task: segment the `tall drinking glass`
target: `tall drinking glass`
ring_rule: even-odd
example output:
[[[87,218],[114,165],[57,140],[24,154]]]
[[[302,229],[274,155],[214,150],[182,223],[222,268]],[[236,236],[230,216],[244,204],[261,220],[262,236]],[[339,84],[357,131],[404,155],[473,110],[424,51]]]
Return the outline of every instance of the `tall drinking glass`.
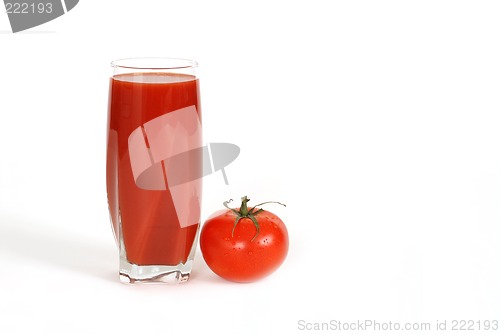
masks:
[[[147,282],[186,282],[189,277],[196,248],[200,220],[202,160],[202,129],[198,78],[195,73],[197,63],[189,60],[166,58],[132,58],[112,61],[113,75],[110,81],[107,150],[107,194],[112,227],[119,248],[120,264],[119,272],[121,281],[126,283]]]

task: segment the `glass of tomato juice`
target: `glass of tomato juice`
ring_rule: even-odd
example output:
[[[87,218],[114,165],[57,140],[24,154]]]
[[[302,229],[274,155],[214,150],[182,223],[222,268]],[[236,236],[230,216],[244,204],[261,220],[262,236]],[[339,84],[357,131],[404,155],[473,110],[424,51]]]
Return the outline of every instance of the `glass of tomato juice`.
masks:
[[[190,60],[170,58],[131,58],[112,61],[113,74],[110,80],[107,139],[106,177],[108,202],[112,228],[119,250],[120,265],[119,270],[120,280],[125,283],[153,282],[178,283],[188,281],[190,274],[197,242],[201,208],[203,155],[201,149],[202,135],[199,83],[196,73],[197,63]]]

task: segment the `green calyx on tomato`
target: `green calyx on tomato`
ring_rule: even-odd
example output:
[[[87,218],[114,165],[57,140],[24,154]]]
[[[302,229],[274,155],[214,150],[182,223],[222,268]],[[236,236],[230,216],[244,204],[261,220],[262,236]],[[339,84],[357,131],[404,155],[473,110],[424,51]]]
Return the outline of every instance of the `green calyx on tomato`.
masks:
[[[234,232],[238,223],[239,223],[242,218],[247,218],[251,219],[256,229],[256,233],[251,240],[251,242],[255,240],[255,238],[259,235],[260,231],[260,226],[255,216],[264,209],[260,208],[257,210],[255,209],[259,206],[270,203],[274,203],[279,204],[286,207],[286,205],[279,202],[273,201],[269,201],[258,204],[248,209],[247,203],[251,200],[247,196],[241,197],[241,205],[239,210],[234,209],[229,207],[229,203],[233,200],[231,199],[222,203],[224,206],[232,211],[236,216],[236,218],[232,230],[231,236],[234,237]]]

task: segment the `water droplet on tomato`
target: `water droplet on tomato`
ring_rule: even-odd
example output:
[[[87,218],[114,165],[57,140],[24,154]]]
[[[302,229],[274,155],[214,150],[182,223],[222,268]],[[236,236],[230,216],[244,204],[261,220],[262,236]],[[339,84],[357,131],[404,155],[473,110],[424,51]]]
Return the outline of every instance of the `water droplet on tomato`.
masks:
[[[248,254],[251,255],[254,253],[251,251],[249,251]]]
[[[225,256],[228,256],[228,253],[224,253]]]
[[[224,240],[226,241],[230,241],[230,238],[229,237],[225,237]]]
[[[264,250],[264,248],[259,248],[259,252],[260,251]]]
[[[235,243],[233,240],[232,245],[236,245],[236,241]]]

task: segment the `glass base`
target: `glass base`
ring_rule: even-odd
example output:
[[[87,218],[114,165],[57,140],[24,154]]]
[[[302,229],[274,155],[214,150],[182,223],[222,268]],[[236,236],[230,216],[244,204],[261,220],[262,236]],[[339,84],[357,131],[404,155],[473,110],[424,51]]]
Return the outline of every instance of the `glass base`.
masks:
[[[188,281],[194,260],[189,260],[184,264],[180,264],[176,266],[156,265],[138,265],[130,263],[125,259],[121,257],[120,262],[120,282],[129,284],[144,283],[183,283]]]
[[[146,283],[167,283],[172,284],[188,282],[194,261],[194,257],[199,236],[200,225],[198,225],[190,252],[185,263],[180,263],[176,265],[137,265],[128,261],[127,254],[124,242],[120,218],[119,223],[119,232],[117,241],[118,241],[120,256],[120,266],[119,270],[120,282],[129,284]]]

